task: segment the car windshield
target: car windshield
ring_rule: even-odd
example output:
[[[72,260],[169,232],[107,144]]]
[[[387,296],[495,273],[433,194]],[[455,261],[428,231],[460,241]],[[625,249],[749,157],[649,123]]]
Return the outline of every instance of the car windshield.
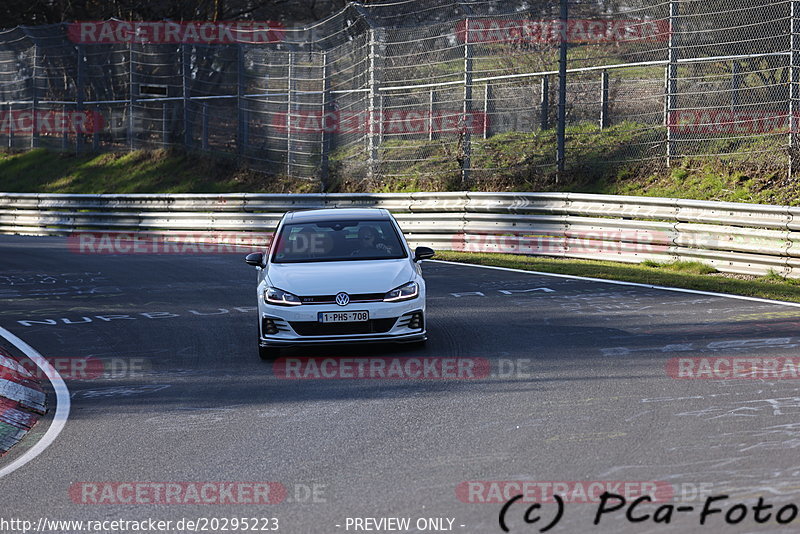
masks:
[[[272,259],[272,263],[286,263],[394,259],[407,258],[406,250],[391,221],[385,220],[371,220],[369,221],[330,221],[288,224],[284,225],[274,244]]]

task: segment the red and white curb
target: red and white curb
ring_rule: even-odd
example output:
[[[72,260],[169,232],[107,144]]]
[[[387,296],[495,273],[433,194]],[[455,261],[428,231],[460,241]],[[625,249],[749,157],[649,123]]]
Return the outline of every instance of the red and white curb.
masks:
[[[0,478],[11,474],[36,458],[52,445],[65,427],[71,408],[70,393],[61,375],[39,352],[5,328],[0,327],[0,338],[4,339],[32,361],[50,382],[56,398],[55,412],[45,433],[28,449],[8,464],[0,467]],[[27,375],[14,359],[4,353],[7,359],[2,361],[11,367],[1,366],[0,371],[11,369],[14,373],[2,383],[9,394],[18,396],[23,402],[10,398],[6,399],[9,403],[7,419],[8,423],[0,422],[0,425],[6,425],[15,430],[7,436],[10,440],[19,439],[19,432],[26,433],[25,427],[30,428],[45,410],[44,395],[39,384],[32,380],[33,376]]]
[[[31,373],[27,370],[4,348],[0,346],[0,456],[6,452],[23,438],[26,433],[35,425],[41,415],[46,412],[46,398],[41,386]]]

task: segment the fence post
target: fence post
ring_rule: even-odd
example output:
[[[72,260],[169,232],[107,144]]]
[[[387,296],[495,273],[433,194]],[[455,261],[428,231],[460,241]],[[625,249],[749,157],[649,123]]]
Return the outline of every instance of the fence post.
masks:
[[[388,97],[385,93],[379,92],[378,95],[378,105],[379,115],[377,137],[377,146],[379,147],[383,145],[384,139],[384,120],[383,113],[386,108],[385,101]]]
[[[249,135],[250,131],[249,127],[250,123],[250,111],[247,107],[242,110],[242,116],[244,123],[242,134],[243,134],[242,143],[245,148],[249,146]]]
[[[493,97],[492,92],[492,88],[491,83],[487,82],[484,87],[484,101],[482,123],[482,135],[483,139],[487,139],[490,133],[489,126],[489,121],[490,101]]]
[[[69,135],[68,128],[63,128],[62,135],[62,144],[61,148],[64,152],[69,148]],[[62,104],[62,111],[63,117],[67,117],[67,106]]]
[[[162,104],[162,148],[166,150],[169,146],[169,129],[168,125],[169,121],[169,101],[163,101]]]
[[[98,106],[94,106],[94,115],[92,119],[93,130],[92,141],[92,150],[95,152],[99,150],[100,144],[100,131],[96,122],[98,117],[100,116],[100,109]]]
[[[461,124],[463,129],[462,136],[461,177],[461,186],[462,190],[466,189],[469,182],[471,163],[471,133],[469,129],[469,119],[472,109],[473,62],[473,47],[471,43],[470,26],[470,19],[466,17],[465,24],[464,55],[464,69],[463,112]]]
[[[739,91],[741,84],[741,66],[739,61],[732,61],[731,94],[731,109],[733,112],[740,103],[740,98]]]
[[[38,45],[34,44],[32,82],[32,118],[33,116],[30,144],[31,149],[37,148],[39,145],[39,126],[37,118],[38,106],[38,101],[39,97],[38,92],[38,57],[39,53],[38,49]]]
[[[796,0],[791,0],[790,17],[790,51],[789,110],[790,124],[789,155],[789,178],[791,179],[795,173],[798,130],[798,98],[800,98],[800,93],[798,86],[800,82],[800,49],[800,41],[798,35],[800,32],[800,1]]]
[[[368,79],[369,88],[368,97],[368,113],[367,117],[368,123],[367,148],[368,154],[368,177],[373,178],[378,175],[379,167],[379,156],[378,152],[382,128],[383,116],[382,102],[379,94],[380,84],[380,77],[378,72],[380,56],[378,30],[374,29],[369,29],[369,46]]]
[[[293,151],[292,132],[292,114],[294,103],[294,99],[295,55],[293,50],[288,50],[288,57],[287,82],[287,113],[286,117],[287,133],[286,171],[288,176],[292,176],[293,169],[292,168]]]
[[[601,103],[600,126],[601,130],[607,128],[609,124],[609,78],[607,70],[602,70],[601,77]]]
[[[549,77],[546,75],[541,78],[541,84],[540,107],[541,111],[540,122],[540,126],[541,130],[547,130],[549,127]]]
[[[665,98],[664,121],[666,128],[666,163],[669,168],[676,155],[673,128],[673,113],[677,104],[677,62],[679,55],[676,26],[679,13],[679,7],[678,0],[670,0],[669,17],[668,63],[665,69]]]
[[[246,83],[244,75],[244,51],[243,46],[240,42],[237,46],[237,137],[237,152],[241,155],[245,153],[246,147],[246,138],[245,131],[247,127],[246,118],[244,111],[245,100],[244,99]]]
[[[76,112],[80,113],[84,111],[85,92],[85,74],[84,51],[84,45],[77,45],[76,49],[77,53],[77,66],[76,89]],[[76,152],[79,153],[83,151],[84,143],[84,132],[79,131],[76,127],[75,131],[76,139]],[[94,124],[94,120],[92,120],[90,124]]]
[[[322,51],[322,77],[321,126],[321,132],[320,183],[321,192],[326,192],[328,188],[329,170],[329,159],[331,147],[331,141],[332,133],[329,128],[328,123],[328,114],[331,109],[330,67],[328,61],[328,51]]]
[[[183,113],[184,142],[185,148],[190,148],[193,140],[192,130],[190,115],[190,83],[191,71],[190,56],[188,48],[186,44],[181,44],[182,83]]]
[[[428,140],[431,141],[437,138],[434,133],[434,127],[435,121],[434,117],[435,97],[435,92],[433,88],[431,88],[429,93],[428,110]]]
[[[560,27],[563,33],[560,40],[559,53],[559,85],[557,119],[557,149],[556,160],[558,173],[561,173],[565,168],[565,143],[566,111],[567,67],[568,38],[566,35],[568,27],[568,5],[567,0],[560,0]]]
[[[8,121],[9,125],[8,138],[8,146],[9,150],[13,149],[14,133],[14,128],[13,107],[11,103],[8,103]]]
[[[201,130],[201,146],[202,150],[207,151],[209,148],[209,116],[208,109],[209,107],[207,102],[203,102],[202,105]]]
[[[135,121],[134,117],[136,100],[136,86],[134,82],[134,72],[135,72],[133,55],[134,51],[133,46],[133,41],[130,41],[129,46],[129,97],[128,108],[128,132],[129,150],[135,150]]]

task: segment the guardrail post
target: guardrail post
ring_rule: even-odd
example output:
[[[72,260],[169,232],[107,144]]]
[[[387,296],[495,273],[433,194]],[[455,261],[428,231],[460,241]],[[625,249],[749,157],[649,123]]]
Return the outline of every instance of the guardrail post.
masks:
[[[676,147],[674,142],[675,136],[673,127],[675,122],[673,113],[677,105],[677,61],[679,58],[679,54],[677,34],[677,24],[679,13],[679,0],[670,0],[669,11],[668,63],[665,69],[665,89],[664,122],[666,129],[666,165],[670,167],[676,155]]]
[[[541,112],[540,121],[540,126],[541,130],[547,130],[549,127],[549,77],[545,74],[541,79],[541,84],[540,107]]]
[[[601,89],[600,93],[601,101],[600,126],[601,130],[607,128],[609,124],[609,78],[607,70],[603,70],[601,74]]]
[[[76,45],[77,61],[76,92],[76,112],[80,113],[84,111],[85,91],[85,67],[84,54],[85,50],[83,45]],[[84,133],[75,128],[76,142],[75,148],[78,153],[83,152],[84,142]],[[94,125],[94,119],[90,122]]]
[[[34,44],[33,51],[32,87],[32,129],[30,143],[31,150],[39,146],[39,127],[37,118],[38,106],[38,101],[39,97],[38,92],[38,72],[39,54],[38,45]]]
[[[789,138],[789,176],[790,180],[794,176],[797,157],[798,117],[798,99],[800,95],[798,84],[800,80],[800,39],[800,2],[797,0],[791,0],[790,15],[790,34],[789,105],[790,131]]]
[[[470,123],[469,121],[472,110],[473,60],[473,47],[471,43],[470,26],[470,20],[468,17],[465,21],[464,58],[464,77],[462,126],[461,167],[461,186],[462,190],[466,189],[470,178],[471,156],[471,133],[469,127]]]
[[[190,115],[190,95],[191,61],[189,50],[186,44],[181,44],[181,51],[182,81],[183,111],[184,144],[187,149],[191,147],[193,139]]]
[[[557,170],[560,174],[565,168],[565,144],[566,110],[567,74],[567,63],[568,39],[566,36],[568,28],[568,0],[560,0],[560,26],[563,32],[560,40],[559,51],[559,85],[557,123],[557,152],[556,156]]]

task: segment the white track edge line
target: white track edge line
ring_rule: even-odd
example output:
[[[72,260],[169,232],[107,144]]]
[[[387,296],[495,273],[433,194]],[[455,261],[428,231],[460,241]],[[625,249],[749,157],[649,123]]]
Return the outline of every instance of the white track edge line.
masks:
[[[56,410],[51,423],[45,434],[39,439],[35,445],[15,460],[0,470],[0,478],[12,473],[37,457],[54,442],[65,426],[70,412],[70,396],[69,391],[62,377],[46,359],[28,344],[4,328],[0,327],[0,335],[31,359],[45,374],[49,378],[56,395]]]
[[[482,265],[470,263],[441,260],[425,260],[431,262],[454,265],[468,266],[514,272],[525,273],[535,275],[572,279],[618,285],[622,285],[652,289],[727,298],[794,307],[800,307],[800,303],[791,302],[739,295],[680,288],[606,279],[586,277],[575,275],[569,275],[557,273],[551,273],[496,266]]]

